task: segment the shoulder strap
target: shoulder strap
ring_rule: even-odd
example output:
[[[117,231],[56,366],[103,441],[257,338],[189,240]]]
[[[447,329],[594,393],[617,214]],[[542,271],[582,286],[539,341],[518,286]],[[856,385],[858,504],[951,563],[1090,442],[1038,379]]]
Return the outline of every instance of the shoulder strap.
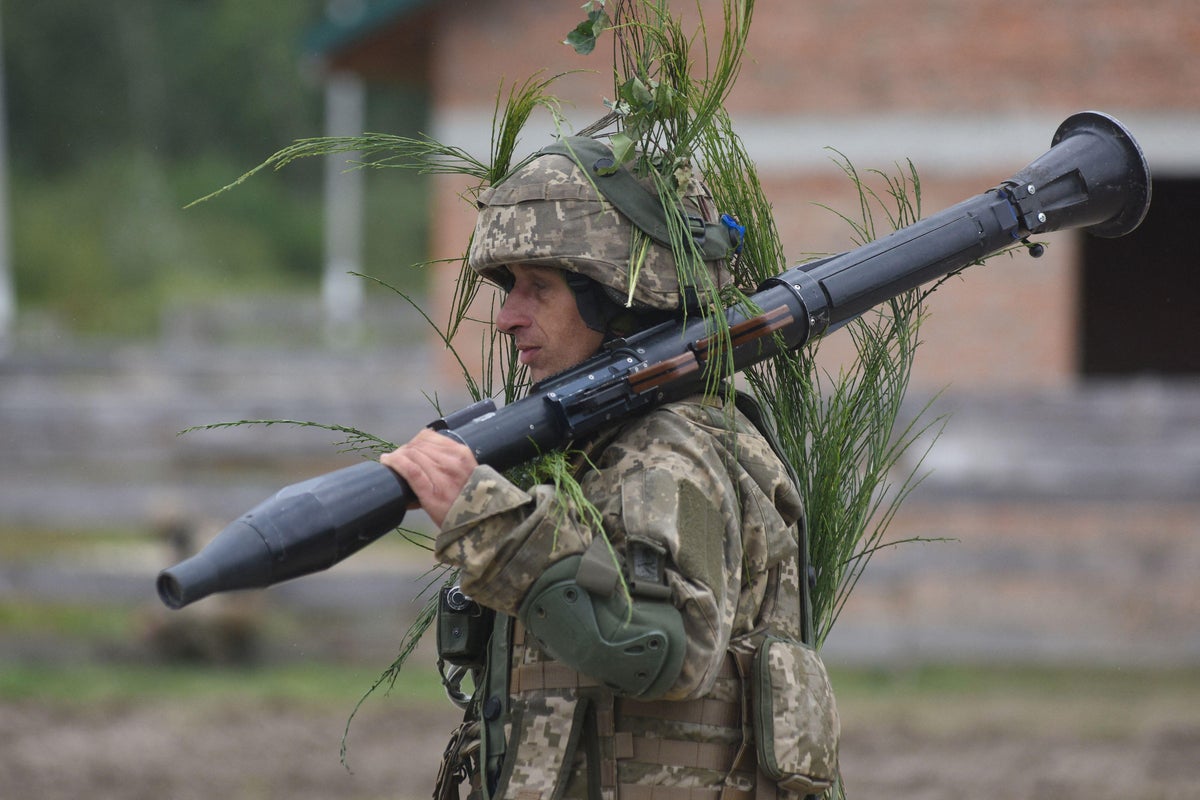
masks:
[[[797,474],[778,439],[774,426],[770,424],[769,419],[755,397],[740,390],[735,392],[735,405],[742,412],[762,435],[785,468],[793,484],[799,493],[801,488]],[[810,565],[806,516],[801,518],[798,525],[798,563],[801,598],[801,629],[803,642],[810,645],[815,644],[815,631],[812,617]]]
[[[482,681],[481,694],[477,689],[481,731],[481,782],[484,789],[484,797],[489,797],[505,761],[507,742],[504,729],[505,723],[509,721],[509,685],[511,665],[513,619],[506,614],[497,612],[487,654],[487,661]]]

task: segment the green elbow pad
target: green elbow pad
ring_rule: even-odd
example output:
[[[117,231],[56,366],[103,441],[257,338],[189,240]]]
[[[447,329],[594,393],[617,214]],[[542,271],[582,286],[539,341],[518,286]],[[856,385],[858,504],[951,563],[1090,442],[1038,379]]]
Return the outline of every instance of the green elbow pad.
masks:
[[[682,616],[670,601],[634,597],[631,610],[627,595],[618,587],[606,596],[594,593],[580,585],[577,576],[582,556],[571,556],[553,565],[530,589],[519,611],[519,618],[547,654],[580,672],[599,681],[621,695],[650,698],[662,695],[675,681],[682,668],[686,645]]]

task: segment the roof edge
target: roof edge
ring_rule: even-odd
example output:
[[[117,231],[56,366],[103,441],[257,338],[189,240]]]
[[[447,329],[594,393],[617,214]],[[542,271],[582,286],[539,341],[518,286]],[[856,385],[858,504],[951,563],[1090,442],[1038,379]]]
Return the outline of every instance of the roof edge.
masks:
[[[339,52],[377,32],[382,26],[395,22],[406,15],[434,4],[434,0],[374,0],[365,2],[330,3],[330,8],[324,16],[324,21],[311,27],[303,38],[303,50],[312,55],[325,56]],[[339,5],[344,10],[338,11]]]

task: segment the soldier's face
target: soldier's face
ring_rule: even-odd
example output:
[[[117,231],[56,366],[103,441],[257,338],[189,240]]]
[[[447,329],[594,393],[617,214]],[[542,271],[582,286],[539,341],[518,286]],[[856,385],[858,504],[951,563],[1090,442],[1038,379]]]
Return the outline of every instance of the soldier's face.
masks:
[[[515,280],[496,318],[496,324],[499,330],[512,336],[519,353],[520,363],[526,366],[535,382],[574,366],[595,353],[603,342],[603,334],[588,328],[580,317],[574,296],[561,271],[553,268],[519,264],[508,266]]]

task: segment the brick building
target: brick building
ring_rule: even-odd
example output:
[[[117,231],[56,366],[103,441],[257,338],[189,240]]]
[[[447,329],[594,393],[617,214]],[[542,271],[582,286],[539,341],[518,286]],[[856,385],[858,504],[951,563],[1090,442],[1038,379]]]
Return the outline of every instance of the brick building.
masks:
[[[728,105],[759,170],[789,257],[850,249],[848,225],[819,204],[854,214],[853,190],[826,148],[835,148],[862,172],[912,161],[922,180],[922,209],[927,215],[996,185],[1048,149],[1057,124],[1077,110],[1096,109],[1115,115],[1138,137],[1154,175],[1154,203],[1140,231],[1120,240],[1096,240],[1075,231],[1050,234],[1044,258],[1002,257],[943,286],[933,298],[910,394],[923,400],[941,391],[933,409],[953,415],[926,462],[935,470],[894,525],[898,535],[955,536],[960,544],[905,546],[878,558],[845,620],[844,651],[921,657],[994,651],[998,645],[1033,655],[1171,659],[1200,658],[1200,599],[1190,587],[1200,570],[1200,390],[1200,330],[1193,300],[1200,292],[1200,250],[1188,228],[1200,209],[1200,21],[1190,0],[1014,2],[841,0],[837,2],[758,2],[743,69]],[[583,58],[558,42],[583,17],[578,4],[537,0],[350,3],[356,11],[328,21],[315,40],[326,74],[419,82],[428,88],[433,136],[486,154],[497,90],[532,75],[587,70],[561,78],[556,87],[580,125],[602,114],[601,99],[612,94],[607,49]],[[434,183],[431,257],[457,256],[466,242],[473,216],[447,178]],[[548,117],[524,139],[530,151],[547,140]],[[720,2],[703,0],[706,19],[720,23]]]

